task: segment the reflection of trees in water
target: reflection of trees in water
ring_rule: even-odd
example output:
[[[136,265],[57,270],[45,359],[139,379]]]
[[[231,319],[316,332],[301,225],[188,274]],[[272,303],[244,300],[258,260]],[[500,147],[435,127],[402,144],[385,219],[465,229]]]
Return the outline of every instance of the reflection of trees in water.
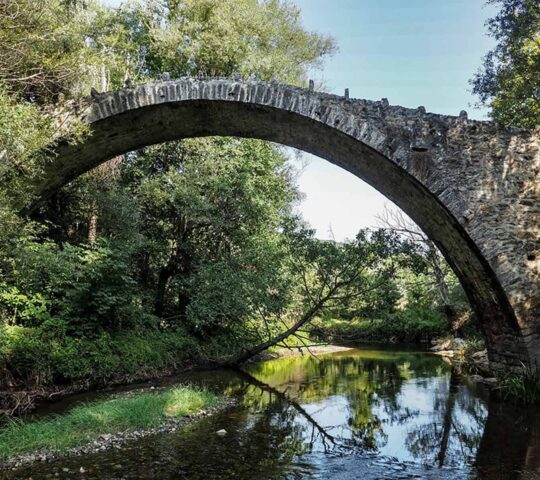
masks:
[[[311,430],[308,436],[307,451],[312,452],[317,441],[322,445],[325,452],[329,452],[333,448],[345,449],[351,446],[349,442],[337,438],[328,432],[326,428],[320,425],[311,414],[310,414],[298,403],[289,397],[284,393],[257,379],[251,375],[243,371],[239,370],[238,375],[250,385],[255,386],[262,394],[269,393],[269,402],[272,403],[273,398],[279,401],[274,402],[284,407],[280,416],[280,421],[283,421],[284,413],[294,411],[302,417],[307,423]]]
[[[294,373],[301,387],[284,382],[277,388],[258,380],[248,381],[244,378],[237,379],[236,388],[245,392],[244,402],[249,408],[237,419],[233,437],[239,449],[247,449],[243,457],[255,459],[259,456],[269,469],[280,468],[291,463],[300,454],[315,451],[333,451],[345,448],[369,448],[385,440],[384,429],[387,424],[406,423],[415,415],[398,404],[404,380],[396,378],[404,364],[376,365],[370,361],[365,362],[358,378],[353,375],[358,365],[346,359],[345,365],[333,366],[324,365],[316,371],[321,377],[347,375],[345,379],[317,378],[311,381]],[[425,384],[426,388],[434,389],[433,395],[432,422],[409,428],[405,446],[414,456],[425,464],[451,466],[475,463],[479,479],[510,478],[529,479],[540,476],[540,412],[536,409],[521,409],[516,406],[489,404],[489,416],[486,406],[460,384],[454,372],[446,379]],[[321,424],[317,413],[306,409],[303,396],[296,396],[301,392],[312,393],[312,382],[322,382],[332,394],[339,394],[348,400],[347,414],[351,437],[341,438],[327,425]],[[383,420],[373,411],[384,412]],[[521,476],[520,471],[535,472]]]
[[[476,465],[480,478],[514,478],[514,472],[523,469],[536,472],[540,478],[540,415],[538,409],[521,410],[514,406],[489,405],[489,412],[485,404],[460,383],[455,372],[445,375],[448,371],[437,358],[417,356],[392,357],[381,351],[381,356],[375,355],[371,358],[348,356],[323,357],[319,360],[308,357],[280,360],[254,368],[254,375],[271,387],[262,390],[252,384],[243,387],[250,389],[244,399],[245,404],[259,411],[266,409],[272,402],[272,409],[276,414],[274,426],[285,422],[292,433],[292,452],[335,449],[336,445],[366,449],[380,448],[388,442],[385,431],[388,425],[404,425],[407,430],[405,446],[411,455],[424,464],[446,466]],[[407,391],[404,385],[407,380],[414,380],[414,389],[425,389],[432,404],[419,405],[420,410],[406,408],[404,400]],[[322,411],[330,405],[325,403],[331,395],[346,402],[337,415],[340,425],[325,425],[321,419],[330,420]],[[323,410],[314,412],[310,405],[322,405]],[[429,415],[430,421],[422,424],[425,412]]]
[[[359,366],[361,373],[357,374],[357,379],[353,379],[347,389],[346,395],[349,402],[349,416],[348,423],[351,428],[351,433],[357,444],[361,445],[365,448],[374,450],[383,446],[387,443],[388,439],[384,429],[385,424],[403,423],[417,413],[410,410],[399,403],[398,397],[404,381],[408,379],[410,375],[403,375],[403,364],[392,363],[381,363],[373,360],[369,360],[364,362]],[[380,417],[384,413],[384,419]]]
[[[524,469],[535,472],[540,479],[540,412],[536,409],[522,410],[517,407],[494,404],[487,406],[459,382],[457,376],[442,365],[439,358],[409,355],[397,356],[380,351],[360,356],[334,355],[317,360],[310,357],[294,357],[253,367],[256,383],[236,377],[236,390],[244,390],[243,403],[257,421],[249,420],[253,426],[248,442],[256,441],[256,430],[262,428],[273,438],[269,441],[262,439],[266,449],[281,448],[283,455],[268,454],[267,462],[281,464],[304,452],[328,451],[343,448],[377,449],[385,445],[389,426],[403,425],[405,446],[412,456],[423,463],[431,465],[458,466],[475,463],[481,479],[506,478],[527,478],[512,473]],[[411,387],[413,395],[425,391],[418,406],[407,397]]]
[[[434,402],[433,409],[436,415],[433,421],[427,424],[417,426],[409,430],[406,441],[406,446],[413,456],[426,464],[436,464],[440,467],[447,465],[458,465],[469,464],[473,458],[478,448],[484,427],[486,412],[476,398],[472,396],[461,387],[456,373],[453,369],[447,382],[442,382],[434,393]]]
[[[419,413],[400,404],[399,397],[404,382],[414,377],[433,376],[441,373],[440,360],[412,354],[403,354],[398,357],[391,352],[363,352],[362,356],[334,356],[317,359],[309,357],[283,359],[258,366],[253,372],[256,377],[265,380],[273,387],[286,394],[289,399],[301,398],[303,403],[317,403],[337,394],[347,401],[346,417],[339,420],[342,424],[337,426],[348,428],[348,442],[366,449],[377,449],[386,444],[387,437],[384,431],[384,424],[403,424]],[[248,396],[245,400],[253,406],[253,399]]]

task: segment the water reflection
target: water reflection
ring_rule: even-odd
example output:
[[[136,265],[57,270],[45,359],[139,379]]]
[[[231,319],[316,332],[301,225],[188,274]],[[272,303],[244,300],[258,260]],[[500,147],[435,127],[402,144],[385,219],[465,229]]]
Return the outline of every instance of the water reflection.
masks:
[[[352,445],[406,462],[413,462],[442,467],[470,465],[480,441],[487,413],[486,405],[458,381],[457,375],[437,357],[421,354],[373,351],[343,352],[318,360],[311,357],[294,358],[266,363],[255,368],[251,373],[275,388],[288,392],[288,397],[305,403],[305,409],[319,425],[347,445]]]
[[[420,353],[362,350],[351,350],[315,358],[310,356],[284,358],[254,366],[245,372],[220,371],[192,374],[183,379],[235,395],[239,403],[225,412],[196,422],[181,432],[152,437],[130,444],[125,448],[81,458],[71,458],[6,474],[4,478],[46,478],[51,475],[61,478],[160,478],[218,479],[329,478],[335,479],[372,478],[412,478],[523,479],[540,478],[540,414],[538,409],[523,410],[489,402],[471,388],[462,384],[455,372],[437,357]],[[221,428],[229,433],[223,437],[214,433]]]

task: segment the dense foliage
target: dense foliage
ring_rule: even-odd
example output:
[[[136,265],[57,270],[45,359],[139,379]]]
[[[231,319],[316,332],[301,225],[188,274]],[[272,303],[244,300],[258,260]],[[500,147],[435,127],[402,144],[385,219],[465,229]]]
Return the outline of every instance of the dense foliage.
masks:
[[[283,309],[289,297],[283,258],[286,251],[280,232],[298,196],[283,152],[275,146],[258,141],[231,139],[197,139],[148,148],[110,161],[66,187],[30,221],[16,213],[30,198],[32,179],[39,177],[44,160],[40,154],[55,135],[71,136],[75,142],[85,129],[65,131],[49,106],[88,94],[90,88],[109,89],[123,85],[126,78],[135,83],[157,78],[165,71],[174,77],[185,75],[253,75],[299,84],[306,82],[306,72],[334,50],[333,40],[302,28],[298,9],[289,2],[242,0],[128,2],[115,10],[93,1],[44,1],[8,0],[0,6],[0,155],[2,162],[0,197],[0,297],[2,386],[32,386],[77,380],[99,381],[113,376],[140,373],[147,368],[168,368],[202,355],[201,345],[206,342],[214,355],[240,345],[259,333],[253,317],[261,311],[270,316]]]
[[[489,0],[488,3],[498,5],[500,9],[497,15],[488,21],[488,32],[497,42],[496,47],[486,55],[482,68],[473,80],[473,91],[479,96],[482,103],[490,106],[494,118],[502,124],[509,126],[532,128],[540,124],[540,2],[536,0]]]
[[[303,29],[297,8],[287,1],[225,0],[195,0],[132,2],[113,10],[91,1],[42,1],[38,10],[30,0],[8,0],[1,3],[0,24],[0,391],[80,382],[85,385],[143,376],[158,369],[172,369],[188,362],[254,352],[284,341],[292,333],[303,343],[301,329],[316,316],[354,322],[360,318],[413,329],[449,330],[444,316],[436,309],[443,304],[433,290],[426,268],[428,252],[393,231],[361,232],[352,242],[320,242],[293,212],[300,197],[284,150],[262,141],[227,138],[190,139],[146,148],[112,159],[68,185],[31,218],[22,217],[20,207],[30,200],[33,182],[39,175],[46,159],[41,154],[53,138],[60,134],[75,142],[86,130],[77,124],[67,131],[51,107],[95,89],[117,88],[128,78],[135,83],[154,79],[167,70],[172,76],[249,74],[303,85],[308,72],[334,50],[333,40]],[[0,408],[16,408],[10,403],[0,395]]]
[[[453,273],[449,269],[444,276],[449,295],[442,301],[438,286],[430,269],[429,253],[424,251],[414,244],[406,243],[402,240],[401,248],[406,250],[392,274],[385,277],[383,282],[375,289],[356,298],[340,302],[330,308],[322,310],[309,329],[311,336],[333,342],[351,342],[368,341],[387,343],[411,343],[423,342],[427,344],[435,338],[446,335],[471,336],[481,335],[462,288]]]

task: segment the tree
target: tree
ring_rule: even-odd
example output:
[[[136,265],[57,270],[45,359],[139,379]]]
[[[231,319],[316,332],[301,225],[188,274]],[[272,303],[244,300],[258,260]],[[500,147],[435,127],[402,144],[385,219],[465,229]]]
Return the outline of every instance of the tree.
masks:
[[[411,245],[400,240],[396,234],[380,230],[370,233],[366,230],[360,231],[354,240],[341,243],[317,240],[314,236],[314,232],[303,225],[292,222],[284,233],[287,239],[289,252],[288,259],[290,271],[295,279],[298,299],[289,324],[277,335],[270,334],[266,340],[229,359],[226,363],[236,365],[244,362],[263,351],[282,342],[294,334],[302,343],[305,339],[298,334],[299,330],[311,321],[318,314],[326,308],[331,308],[341,302],[360,297],[388,282],[393,275],[401,254],[410,253]],[[263,318],[264,323],[268,323],[268,319]]]
[[[279,230],[298,194],[292,183],[285,156],[273,146],[262,141],[225,138],[215,138],[171,143],[147,149],[127,162],[123,169],[122,179],[138,200],[143,220],[142,230],[151,248],[146,259],[154,274],[155,292],[154,313],[160,317],[167,311],[184,319],[189,314],[193,324],[210,326],[225,323],[233,317],[247,318],[255,307],[262,308],[271,300],[266,292],[281,291],[273,277],[274,273],[279,276]],[[167,293],[172,283],[177,295],[167,308]]]
[[[416,285],[409,283],[406,288],[413,296],[424,283],[424,289],[437,291],[438,305],[447,318],[449,330],[455,334],[462,325],[456,307],[462,308],[462,305],[454,305],[456,296],[452,291],[457,289],[462,290],[453,272],[434,242],[400,210],[385,208],[384,213],[378,218],[381,226],[401,236],[419,247],[415,259],[413,271],[413,281]],[[417,295],[430,302],[432,298],[423,291]],[[423,273],[426,273],[427,281],[422,281]]]
[[[497,15],[487,22],[488,32],[497,42],[496,47],[485,56],[482,67],[472,81],[473,92],[478,95],[482,104],[490,106],[493,118],[505,126],[532,128],[540,124],[540,3],[536,0],[488,0],[488,4],[498,5],[500,9]]]
[[[246,76],[253,75],[268,80],[274,77],[282,81],[295,84],[306,82],[308,69],[319,66],[322,59],[335,51],[335,44],[331,38],[307,31],[301,26],[300,11],[291,1],[262,0],[162,0],[149,5],[155,19],[148,31],[150,41],[145,55],[147,68],[152,71],[168,71],[174,76],[188,75],[229,76],[236,73]]]
[[[440,298],[440,302],[442,306],[449,306],[450,302],[449,297],[449,289],[446,278],[450,270],[443,256],[430,238],[400,210],[385,207],[385,211],[378,219],[382,227],[393,231],[410,241],[420,246],[424,254],[421,258],[428,268],[433,279],[433,283],[436,287]]]

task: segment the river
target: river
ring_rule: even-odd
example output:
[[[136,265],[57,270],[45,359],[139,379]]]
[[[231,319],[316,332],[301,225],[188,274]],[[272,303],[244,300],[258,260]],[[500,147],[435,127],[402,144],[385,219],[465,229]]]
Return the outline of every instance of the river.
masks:
[[[485,392],[464,383],[438,356],[414,351],[374,350],[370,347],[347,350],[318,356],[291,356],[251,366],[243,373],[226,370],[189,373],[174,380],[192,383],[234,396],[236,404],[212,416],[197,420],[178,432],[157,435],[126,444],[123,448],[80,457],[67,458],[0,474],[5,479],[41,479],[45,478],[78,479],[189,479],[193,480],[242,479],[396,479],[411,478],[434,479],[540,479],[540,411],[490,401]],[[74,402],[69,400],[54,407],[67,409]],[[223,429],[227,434],[216,434]]]

